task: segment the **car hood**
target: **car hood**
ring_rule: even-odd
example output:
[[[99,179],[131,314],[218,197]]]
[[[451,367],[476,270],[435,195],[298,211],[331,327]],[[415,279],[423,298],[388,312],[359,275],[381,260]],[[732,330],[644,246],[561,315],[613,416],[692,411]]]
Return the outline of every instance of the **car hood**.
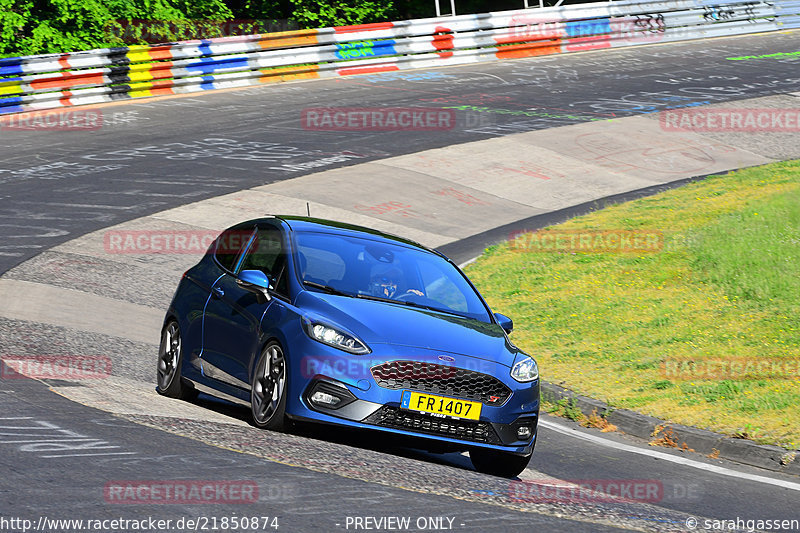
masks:
[[[518,351],[507,339],[502,328],[498,325],[398,304],[307,291],[303,291],[298,297],[296,303],[308,317],[332,322],[347,329],[369,345],[389,344],[394,346],[420,348],[464,355],[496,362],[511,367]]]

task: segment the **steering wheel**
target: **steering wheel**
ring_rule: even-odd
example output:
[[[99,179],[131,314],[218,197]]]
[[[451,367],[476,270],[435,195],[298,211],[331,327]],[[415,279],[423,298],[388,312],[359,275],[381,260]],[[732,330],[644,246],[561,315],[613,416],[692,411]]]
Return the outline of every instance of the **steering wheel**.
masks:
[[[395,300],[401,301],[405,301],[411,298],[411,297],[422,298],[427,298],[426,296],[417,294],[410,289],[410,290],[403,294],[395,298]]]

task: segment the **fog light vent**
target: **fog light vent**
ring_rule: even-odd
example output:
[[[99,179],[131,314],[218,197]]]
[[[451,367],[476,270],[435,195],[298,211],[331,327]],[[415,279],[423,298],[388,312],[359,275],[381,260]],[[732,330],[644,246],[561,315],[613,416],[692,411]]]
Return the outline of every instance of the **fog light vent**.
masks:
[[[320,405],[329,407],[333,407],[337,405],[343,401],[339,397],[320,391],[315,391],[310,399],[314,403]]]
[[[320,410],[333,410],[338,409],[355,401],[356,397],[343,385],[336,382],[317,380],[307,389],[305,397],[308,402],[311,406]]]

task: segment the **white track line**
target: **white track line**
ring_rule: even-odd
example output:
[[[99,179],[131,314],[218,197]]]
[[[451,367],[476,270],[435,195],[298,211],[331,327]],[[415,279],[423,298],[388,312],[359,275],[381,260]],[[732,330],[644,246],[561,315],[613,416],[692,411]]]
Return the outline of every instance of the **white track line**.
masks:
[[[628,452],[647,456],[719,474],[777,486],[793,490],[800,491],[800,483],[771,478],[737,471],[726,468],[697,461],[649,449],[642,448],[617,442],[594,435],[588,434],[568,427],[549,420],[540,419],[539,424],[556,432],[604,446]]]

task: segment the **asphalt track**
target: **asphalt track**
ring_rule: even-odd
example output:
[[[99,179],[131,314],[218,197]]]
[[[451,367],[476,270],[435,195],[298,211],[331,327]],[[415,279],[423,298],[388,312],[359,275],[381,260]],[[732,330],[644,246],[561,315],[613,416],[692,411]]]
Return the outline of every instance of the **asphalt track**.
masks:
[[[797,60],[728,61],[727,57],[798,51],[800,44],[797,32],[633,49],[294,84],[103,107],[104,127],[97,131],[31,132],[2,129],[0,272],[81,235],[148,214],[251,187],[272,184],[317,171],[468,142],[608,118],[646,114],[681,106],[726,102],[796,92],[800,76]],[[523,480],[647,479],[660,481],[665,491],[653,504],[509,502],[510,483],[474,473],[463,456],[440,457],[374,442],[362,435],[333,436],[304,429],[293,435],[264,435],[243,423],[247,413],[206,404],[219,418],[213,421],[140,414],[115,416],[67,401],[33,380],[2,381],[3,440],[2,516],[81,518],[248,514],[241,506],[125,506],[106,503],[102,489],[109,480],[148,479],[257,479],[261,491],[257,515],[278,515],[283,531],[344,530],[346,516],[455,516],[454,529],[469,531],[600,531],[617,527],[650,530],[683,530],[686,515],[720,518],[796,518],[797,489],[727,476],[623,451],[612,443],[640,444],[619,435],[607,435],[609,446],[579,439],[543,426],[534,459]],[[385,107],[466,105],[492,109],[527,109],[540,114],[524,119],[487,111],[461,112],[457,129],[435,132],[313,132],[300,127],[301,110],[321,106]],[[1,319],[2,353],[104,353],[112,339],[29,322]],[[24,440],[40,440],[30,421],[45,421],[108,445],[116,456],[49,457],[69,450],[60,443],[55,454]],[[102,286],[102,277],[81,280],[82,265],[61,264],[79,287],[83,281],[101,292],[123,289]],[[734,471],[798,482],[780,475],[692,455],[696,462],[724,466]],[[473,248],[458,240],[445,244],[458,259],[467,259]],[[123,346],[138,358],[147,358],[148,345]],[[769,156],[780,160],[786,153],[776,142]],[[114,369],[140,373],[140,366],[122,364]],[[224,158],[212,149],[227,139]],[[755,135],[746,142],[765,143]]]

